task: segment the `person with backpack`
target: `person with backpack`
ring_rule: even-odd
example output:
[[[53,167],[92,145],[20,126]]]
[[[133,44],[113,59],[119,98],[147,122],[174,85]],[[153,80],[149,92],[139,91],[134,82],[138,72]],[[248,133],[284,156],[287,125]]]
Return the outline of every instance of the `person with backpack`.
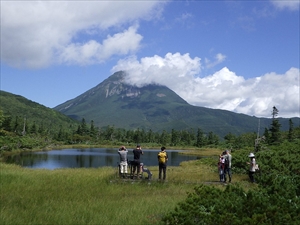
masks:
[[[227,180],[226,175],[228,175],[229,181],[230,183],[232,178],[231,167],[232,155],[231,155],[229,150],[225,150],[224,155],[225,162],[224,163],[224,182],[228,181]]]
[[[167,179],[166,178],[166,173],[168,157],[166,150],[165,152],[166,148],[165,147],[161,147],[161,151],[159,152],[157,158],[158,156],[159,172],[159,180],[161,180],[162,172],[163,174],[163,180]]]

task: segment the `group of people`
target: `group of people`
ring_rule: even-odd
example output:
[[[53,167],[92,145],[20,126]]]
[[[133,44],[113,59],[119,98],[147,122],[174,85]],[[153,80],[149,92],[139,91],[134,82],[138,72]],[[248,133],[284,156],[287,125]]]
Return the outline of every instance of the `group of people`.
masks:
[[[226,183],[228,180],[229,184],[232,180],[232,173],[231,169],[232,165],[232,156],[230,150],[226,149],[219,157],[218,166],[219,178],[220,182]],[[132,177],[136,176],[138,179],[141,175],[141,173],[146,172],[148,175],[148,179],[152,179],[152,174],[148,168],[145,168],[143,163],[141,163],[140,158],[144,153],[142,150],[140,145],[138,144],[134,150],[133,148],[133,161],[129,161],[132,167]],[[159,171],[158,176],[159,181],[160,179],[166,180],[166,175],[168,156],[167,152],[165,147],[161,147],[161,151],[157,155]],[[120,162],[119,167],[121,176],[126,177],[128,173],[128,157],[127,159],[128,150],[123,145],[118,151],[120,158]],[[251,182],[254,183],[255,181],[254,176],[255,172],[259,169],[255,159],[255,155],[251,152],[248,157],[250,158],[250,162],[246,162],[249,166],[249,177]]]
[[[219,157],[218,167],[220,183],[221,182],[227,183],[227,175],[228,177],[228,181],[231,182],[232,178],[232,174],[231,170],[232,164],[232,155],[230,154],[230,150],[225,150]],[[253,153],[250,153],[248,157],[250,158],[250,162],[246,162],[249,166],[248,174],[249,176],[250,182],[254,183],[256,181],[255,180],[254,176],[255,172],[259,170],[258,164],[256,163],[255,156]]]
[[[218,167],[219,175],[220,182],[222,182],[226,183],[227,181],[227,174],[228,176],[229,182],[231,182],[232,176],[231,169],[232,155],[231,155],[229,150],[225,150],[219,157]]]
[[[141,173],[146,172],[148,175],[148,179],[152,179],[152,174],[148,168],[145,168],[143,163],[141,163],[140,158],[144,153],[142,150],[141,146],[138,144],[134,150],[133,148],[133,161],[129,161],[132,167],[132,178],[136,175],[137,179],[141,177]],[[168,155],[165,147],[161,147],[161,151],[157,155],[159,170],[158,178],[161,179],[165,180],[166,178],[166,171],[167,167]],[[127,177],[128,171],[128,151],[125,146],[122,146],[118,151],[119,157],[120,155],[119,171],[122,177]]]

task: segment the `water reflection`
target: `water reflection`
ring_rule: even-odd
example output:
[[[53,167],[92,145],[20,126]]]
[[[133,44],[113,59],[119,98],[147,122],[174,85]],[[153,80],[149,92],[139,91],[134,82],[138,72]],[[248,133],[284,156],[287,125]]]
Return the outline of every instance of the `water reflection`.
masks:
[[[116,167],[119,161],[119,156],[116,149],[108,148],[88,148],[86,149],[68,149],[47,151],[23,153],[19,155],[11,156],[6,159],[6,163],[14,163],[23,166],[23,167],[36,168],[54,169],[59,168],[95,168],[107,166],[110,167]],[[180,150],[167,150],[169,158],[168,163],[169,166],[178,166],[182,161],[195,160],[197,156],[190,156],[186,155],[178,154]],[[160,150],[159,149],[155,150],[143,149],[144,153],[141,157],[141,162],[148,166],[157,166],[157,154]],[[128,155],[128,160],[133,160],[133,155],[132,150],[129,150]]]

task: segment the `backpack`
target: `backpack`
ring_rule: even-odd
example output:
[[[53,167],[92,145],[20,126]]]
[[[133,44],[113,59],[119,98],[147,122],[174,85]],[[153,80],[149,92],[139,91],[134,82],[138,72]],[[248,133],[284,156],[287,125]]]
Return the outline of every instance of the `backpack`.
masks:
[[[229,168],[229,157],[227,157],[229,156],[225,157],[225,164],[224,162],[225,168]]]
[[[162,151],[158,153],[158,159],[159,163],[166,163],[167,153],[163,151]]]

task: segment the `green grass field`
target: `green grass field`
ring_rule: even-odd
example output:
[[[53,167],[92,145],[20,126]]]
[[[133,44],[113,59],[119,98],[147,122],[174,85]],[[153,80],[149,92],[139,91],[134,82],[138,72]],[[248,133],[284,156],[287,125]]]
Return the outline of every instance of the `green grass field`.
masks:
[[[217,167],[211,167],[207,161],[215,159],[212,158],[205,161],[199,160],[191,161],[182,163],[179,167],[168,167],[167,172],[167,180],[164,182],[157,181],[158,171],[158,167],[149,167],[153,175],[153,181],[143,180],[120,179],[117,176],[115,168],[107,167],[95,169],[59,169],[55,170],[33,169],[24,168],[14,165],[9,165],[4,163],[0,163],[0,170],[1,186],[0,193],[1,201],[0,224],[24,225],[25,224],[53,224],[57,225],[92,224],[160,224],[160,218],[167,212],[174,209],[177,203],[185,199],[188,192],[192,192],[194,187],[201,183],[209,184],[223,189],[225,185],[219,184],[218,179]],[[235,175],[234,173],[232,186],[237,183],[247,189],[252,186],[248,182],[246,175]]]

